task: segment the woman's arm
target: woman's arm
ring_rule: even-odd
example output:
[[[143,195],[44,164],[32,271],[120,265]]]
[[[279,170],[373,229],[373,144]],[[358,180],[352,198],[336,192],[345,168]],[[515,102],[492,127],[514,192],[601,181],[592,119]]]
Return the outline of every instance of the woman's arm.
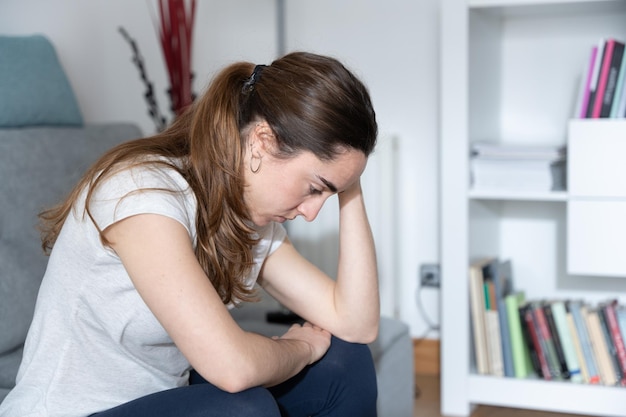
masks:
[[[175,220],[160,215],[142,214],[125,219],[107,228],[104,233],[112,248],[120,258],[140,295],[196,371],[208,381],[227,392],[236,392],[255,386],[271,386],[284,381],[323,356],[330,344],[330,333],[311,325],[293,326],[282,338],[272,339],[243,331],[234,321],[196,259],[190,239],[185,228]]]
[[[311,322],[327,330],[338,337],[351,342],[369,343],[377,337],[380,312],[376,257],[373,239],[366,213],[360,182],[357,181],[353,186],[338,195],[340,209],[339,262],[336,282],[334,281],[300,255],[288,240],[266,260],[262,273],[261,285],[282,304]]]

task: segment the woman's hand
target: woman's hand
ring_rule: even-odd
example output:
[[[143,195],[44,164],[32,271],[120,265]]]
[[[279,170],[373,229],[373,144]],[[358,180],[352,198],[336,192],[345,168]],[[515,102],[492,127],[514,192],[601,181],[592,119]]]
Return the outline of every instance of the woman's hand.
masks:
[[[325,330],[306,321],[303,325],[297,324],[292,325],[288,331],[284,335],[277,339],[302,341],[308,344],[311,351],[311,358],[308,364],[314,363],[323,357],[330,347],[331,334]]]

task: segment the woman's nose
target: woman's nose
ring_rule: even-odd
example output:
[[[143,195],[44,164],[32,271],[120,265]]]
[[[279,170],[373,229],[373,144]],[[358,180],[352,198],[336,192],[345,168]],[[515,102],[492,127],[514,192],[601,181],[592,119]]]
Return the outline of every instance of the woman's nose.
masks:
[[[316,198],[310,198],[301,203],[298,207],[298,211],[304,218],[308,222],[312,222],[317,216],[327,198],[319,196]]]

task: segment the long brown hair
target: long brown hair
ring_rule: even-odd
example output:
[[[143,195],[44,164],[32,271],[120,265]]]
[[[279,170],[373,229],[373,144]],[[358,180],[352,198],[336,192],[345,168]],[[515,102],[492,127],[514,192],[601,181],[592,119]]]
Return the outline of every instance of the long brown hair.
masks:
[[[250,123],[261,118],[266,120],[274,132],[278,143],[279,156],[287,158],[303,151],[310,151],[323,160],[332,160],[342,149],[353,148],[361,151],[367,156],[374,150],[377,134],[377,126],[368,91],[362,83],[338,61],[332,58],[308,53],[297,52],[286,55],[266,67],[253,71],[254,63],[240,62],[227,66],[213,80],[204,94],[164,131],[153,136],[129,141],[108,151],[90,168],[64,202],[41,213],[42,247],[47,254],[51,251],[63,224],[83,190],[88,189],[84,211],[93,221],[90,211],[91,196],[99,184],[123,166],[164,164],[179,172],[188,182],[198,201],[196,220],[197,238],[196,257],[225,304],[238,300],[251,300],[254,293],[244,285],[253,262],[252,248],[257,242],[243,198],[243,174],[246,137],[244,131]],[[164,161],[176,159],[181,164],[170,164]],[[99,230],[103,244],[108,243]]]

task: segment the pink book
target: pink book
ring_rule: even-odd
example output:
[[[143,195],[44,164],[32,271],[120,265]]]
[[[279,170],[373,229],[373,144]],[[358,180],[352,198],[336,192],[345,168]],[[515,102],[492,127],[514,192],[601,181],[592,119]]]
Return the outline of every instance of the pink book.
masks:
[[[615,39],[612,38],[607,40],[601,65],[595,97],[593,107],[592,118],[599,118],[601,111],[604,94],[606,87],[615,43]]]
[[[593,74],[594,65],[596,61],[596,57],[598,52],[598,47],[593,45],[591,52],[588,69],[586,73],[586,78],[584,81],[583,93],[582,102],[579,115],[580,118],[586,118],[589,102],[591,86]]]

